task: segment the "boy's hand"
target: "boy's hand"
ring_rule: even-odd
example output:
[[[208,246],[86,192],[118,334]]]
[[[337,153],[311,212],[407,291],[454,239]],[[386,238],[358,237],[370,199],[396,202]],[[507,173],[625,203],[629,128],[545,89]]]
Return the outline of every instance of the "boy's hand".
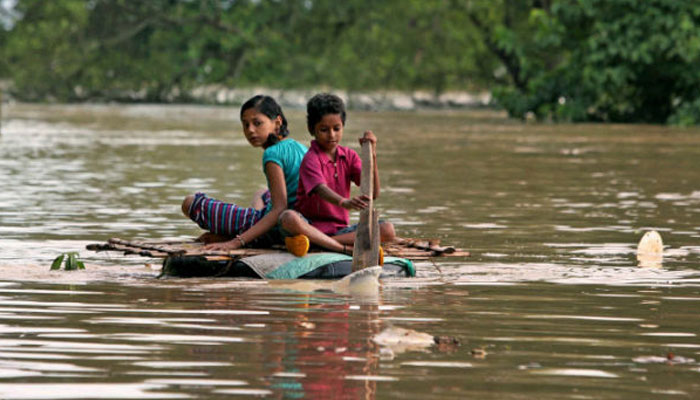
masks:
[[[360,195],[362,196],[358,196],[351,198],[342,200],[339,205],[344,208],[350,210],[360,210],[365,209],[368,205],[369,198],[365,195]]]
[[[359,143],[362,145],[363,143],[368,141],[370,142],[372,146],[372,150],[374,151],[376,147],[377,139],[373,132],[368,130],[369,131],[365,131],[363,136],[359,139]]]

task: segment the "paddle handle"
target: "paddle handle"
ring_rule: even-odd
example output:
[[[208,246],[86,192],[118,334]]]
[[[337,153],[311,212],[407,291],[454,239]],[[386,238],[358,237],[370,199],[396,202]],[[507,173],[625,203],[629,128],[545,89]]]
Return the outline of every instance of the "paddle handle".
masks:
[[[366,267],[374,266],[378,265],[379,259],[379,234],[378,215],[374,207],[373,201],[374,185],[374,159],[372,155],[372,147],[369,141],[362,142],[360,154],[362,162],[360,189],[362,195],[366,195],[368,199],[368,207],[360,211],[360,219],[358,225],[353,251],[353,263],[352,268],[353,272],[357,271]]]

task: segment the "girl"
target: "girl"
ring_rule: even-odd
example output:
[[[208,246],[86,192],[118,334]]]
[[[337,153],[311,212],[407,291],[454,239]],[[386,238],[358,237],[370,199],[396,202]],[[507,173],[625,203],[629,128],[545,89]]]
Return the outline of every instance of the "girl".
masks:
[[[288,138],[287,121],[280,107],[272,97],[259,95],[247,101],[241,108],[240,116],[245,137],[253,147],[260,147],[264,149],[262,162],[269,189],[261,195],[257,193],[254,207],[248,208],[222,202],[208,197],[203,193],[187,196],[181,205],[184,214],[210,233],[202,235],[200,239],[206,242],[215,241],[220,242],[208,244],[204,249],[226,251],[240,248],[255,241],[257,245],[269,245],[282,242],[281,233],[276,225],[282,212],[295,204],[299,174],[299,167],[307,149],[294,139]]]
[[[317,94],[307,103],[307,126],[314,139],[301,165],[296,207],[297,212],[288,210],[281,214],[280,223],[284,230],[298,236],[286,238],[287,248],[297,256],[303,251],[295,251],[294,241],[299,241],[301,248],[305,240],[335,252],[351,253],[355,237],[356,226],[349,226],[349,210],[360,210],[366,208],[369,199],[365,196],[350,197],[350,181],[359,186],[362,166],[360,158],[355,151],[339,144],[342,138],[346,115],[343,103],[339,97],[329,94]],[[360,144],[366,141],[371,142],[374,161],[374,188],[373,199],[378,197],[380,188],[376,157],[376,136],[368,130],[360,140]],[[393,225],[388,222],[380,222],[381,241],[392,241],[395,236]]]

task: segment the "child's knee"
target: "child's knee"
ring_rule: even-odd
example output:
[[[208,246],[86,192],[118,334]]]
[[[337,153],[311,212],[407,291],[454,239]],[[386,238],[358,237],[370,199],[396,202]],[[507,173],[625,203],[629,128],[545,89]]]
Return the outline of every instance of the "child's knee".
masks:
[[[264,188],[257,190],[254,194],[254,198],[262,198],[262,196],[270,189]]]
[[[189,195],[184,198],[184,199],[181,206],[181,210],[184,215],[189,218],[189,211],[193,201],[194,201],[194,195]]]
[[[287,230],[298,225],[299,216],[295,211],[291,210],[284,210],[280,215],[278,221],[281,226]]]
[[[391,241],[395,239],[395,232],[393,224],[390,222],[382,222],[380,225],[380,232],[381,240],[384,241]]]
[[[265,203],[264,196],[268,191],[268,189],[260,189],[254,193],[251,205],[252,205],[253,208],[260,210],[264,208],[265,207]]]

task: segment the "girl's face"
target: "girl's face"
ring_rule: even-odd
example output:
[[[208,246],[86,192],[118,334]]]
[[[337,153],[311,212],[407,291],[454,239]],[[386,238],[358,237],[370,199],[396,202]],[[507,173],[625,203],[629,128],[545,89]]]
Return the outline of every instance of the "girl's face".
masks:
[[[278,133],[282,123],[280,115],[273,119],[271,119],[262,113],[253,108],[249,108],[242,113],[241,120],[244,134],[249,143],[254,147],[261,147],[267,140],[269,135]]]
[[[326,114],[321,119],[314,127],[313,134],[319,147],[326,153],[330,155],[334,155],[343,135],[343,123],[340,114]]]

